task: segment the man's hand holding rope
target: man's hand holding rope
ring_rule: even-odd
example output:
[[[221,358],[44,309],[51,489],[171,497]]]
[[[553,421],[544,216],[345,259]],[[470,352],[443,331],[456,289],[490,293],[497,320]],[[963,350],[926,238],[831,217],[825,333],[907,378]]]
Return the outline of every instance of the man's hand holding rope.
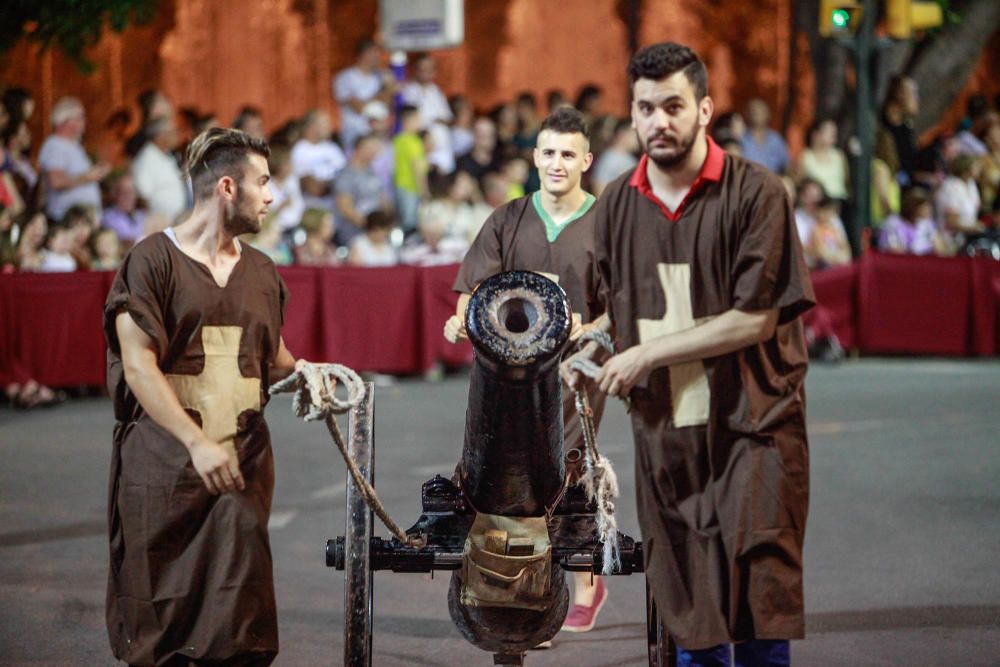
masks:
[[[623,399],[627,398],[631,390],[640,379],[650,371],[644,353],[645,349],[642,345],[637,345],[611,357],[604,363],[595,380],[601,390],[610,395]]]

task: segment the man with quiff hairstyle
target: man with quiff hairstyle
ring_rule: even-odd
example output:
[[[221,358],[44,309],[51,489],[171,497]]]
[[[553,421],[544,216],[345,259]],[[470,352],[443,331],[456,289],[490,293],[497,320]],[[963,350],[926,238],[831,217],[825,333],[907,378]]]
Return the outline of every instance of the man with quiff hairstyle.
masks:
[[[269,665],[278,651],[277,624],[267,523],[274,488],[274,465],[269,434],[263,415],[269,385],[299,367],[280,337],[288,293],[271,260],[236,237],[258,231],[271,201],[266,144],[239,131],[215,128],[199,135],[189,146],[187,165],[195,197],[194,211],[180,224],[138,242],[125,258],[106,301],[103,321],[109,349],[108,380],[116,417],[109,503],[111,561],[107,610],[108,629],[114,656],[132,665]]]

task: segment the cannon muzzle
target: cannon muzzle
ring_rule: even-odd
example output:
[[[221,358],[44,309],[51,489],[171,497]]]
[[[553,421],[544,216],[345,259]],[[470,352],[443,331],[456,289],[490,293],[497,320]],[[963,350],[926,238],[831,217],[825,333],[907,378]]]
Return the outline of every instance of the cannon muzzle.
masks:
[[[506,516],[542,517],[546,508],[556,502],[563,485],[564,475],[562,402],[558,363],[570,336],[572,318],[565,292],[555,283],[537,272],[513,271],[495,275],[481,283],[471,296],[466,315],[466,328],[475,349],[475,362],[471,372],[464,447],[460,469],[461,485],[469,502],[477,511]]]

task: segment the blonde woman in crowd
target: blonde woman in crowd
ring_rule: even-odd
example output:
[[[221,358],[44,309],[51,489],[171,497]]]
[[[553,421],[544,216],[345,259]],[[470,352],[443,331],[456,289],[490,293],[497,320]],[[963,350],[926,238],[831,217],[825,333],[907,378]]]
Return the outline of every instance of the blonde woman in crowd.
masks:
[[[1000,113],[992,111],[986,114],[978,124],[976,135],[988,151],[977,159],[978,183],[981,199],[981,209],[988,212],[994,210],[994,202],[1000,192]]]
[[[282,230],[278,223],[278,212],[272,212],[264,219],[260,231],[247,240],[251,245],[267,255],[277,265],[282,266],[292,264],[294,259],[291,251],[282,234]]]
[[[17,253],[17,264],[19,269],[23,271],[40,271],[44,258],[46,241],[48,236],[48,222],[43,212],[32,213],[24,212],[19,217],[18,226],[21,230]]]
[[[311,208],[304,211],[300,226],[306,234],[305,241],[295,249],[295,264],[309,266],[335,266],[341,263],[331,242],[334,232],[333,213],[322,209]]]
[[[108,271],[117,269],[121,262],[121,242],[114,230],[106,228],[98,229],[92,236],[90,242],[93,255],[93,261],[91,265],[92,270]]]
[[[469,249],[469,243],[464,237],[450,232],[449,220],[443,207],[437,206],[432,203],[421,206],[418,216],[418,234],[411,238],[401,250],[401,263],[420,266],[434,266],[460,263]]]
[[[839,216],[839,210],[837,201],[825,195],[817,204],[815,222],[808,242],[803,249],[807,265],[811,268],[822,269],[844,265],[850,263],[852,256],[850,247],[843,224]]]
[[[955,235],[982,232],[983,226],[978,219],[981,201],[975,177],[976,165],[975,158],[970,155],[958,155],[949,162],[947,176],[935,194],[935,206],[941,228]]]

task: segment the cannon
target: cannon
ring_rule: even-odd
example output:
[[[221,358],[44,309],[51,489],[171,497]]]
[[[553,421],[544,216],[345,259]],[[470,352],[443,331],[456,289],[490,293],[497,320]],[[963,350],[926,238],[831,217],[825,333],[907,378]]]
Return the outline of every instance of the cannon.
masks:
[[[578,486],[567,486],[562,427],[562,388],[557,368],[569,341],[572,318],[566,295],[557,284],[538,273],[515,271],[498,274],[478,285],[466,310],[466,328],[476,353],[471,371],[464,443],[460,460],[452,475],[436,475],[421,486],[422,514],[406,532],[410,544],[373,535],[373,516],[349,475],[347,489],[347,526],[345,535],[326,541],[326,565],[345,571],[345,665],[371,665],[373,598],[372,574],[379,570],[407,573],[452,571],[447,604],[453,621],[465,639],[494,656],[494,664],[522,665],[526,651],[557,634],[565,618],[570,598],[563,571],[603,572],[603,551],[595,521],[596,506]],[[348,444],[350,457],[370,483],[374,483],[373,385],[367,384],[364,400],[350,412]],[[650,665],[667,665],[669,649],[647,587],[647,631]],[[627,575],[643,572],[642,544],[621,533],[617,534],[619,559],[610,574]]]

